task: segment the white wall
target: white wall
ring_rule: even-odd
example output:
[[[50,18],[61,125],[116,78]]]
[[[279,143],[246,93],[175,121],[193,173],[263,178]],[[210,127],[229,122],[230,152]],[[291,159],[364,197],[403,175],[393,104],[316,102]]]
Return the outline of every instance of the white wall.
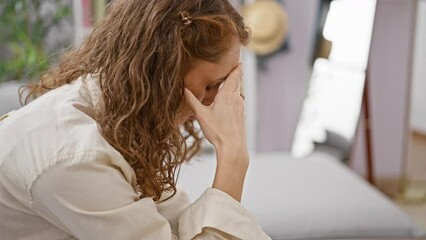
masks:
[[[412,129],[421,133],[426,134],[426,0],[422,0],[418,2],[417,17],[416,28],[415,49],[414,53],[413,74],[413,83],[411,103],[411,125]]]

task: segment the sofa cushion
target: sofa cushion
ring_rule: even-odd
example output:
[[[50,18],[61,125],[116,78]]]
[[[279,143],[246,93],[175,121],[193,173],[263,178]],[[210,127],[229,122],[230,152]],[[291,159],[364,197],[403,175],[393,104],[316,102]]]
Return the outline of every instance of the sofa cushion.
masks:
[[[19,100],[19,96],[18,91],[19,87],[24,83],[14,82],[16,81],[12,81],[8,82],[2,83],[0,85],[0,116],[5,114],[11,111],[12,110],[17,109],[21,107]]]
[[[285,154],[271,154],[253,154],[245,184],[242,204],[257,217],[265,232],[269,234],[272,239],[331,239],[401,237],[408,237],[421,234],[406,215],[386,197],[331,156],[323,153],[316,153],[304,159],[295,159]],[[213,155],[200,157],[182,166],[178,183],[193,201],[212,183],[214,175],[216,163]]]

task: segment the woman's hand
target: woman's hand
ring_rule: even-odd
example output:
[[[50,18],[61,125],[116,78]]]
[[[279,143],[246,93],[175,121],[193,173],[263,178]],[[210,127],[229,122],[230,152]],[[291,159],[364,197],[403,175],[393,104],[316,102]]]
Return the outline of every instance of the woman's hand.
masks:
[[[245,121],[244,100],[241,94],[242,78],[242,68],[240,63],[229,75],[210,106],[204,106],[187,88],[185,91],[187,101],[200,125],[205,137],[215,146],[217,155],[217,168],[215,177],[213,187],[221,190],[227,193],[238,201],[240,201],[246,172],[248,167],[249,161],[248,153],[246,143],[246,128]]]
[[[237,147],[246,146],[246,129],[245,122],[244,101],[240,94],[241,93],[242,79],[242,71],[241,64],[238,64],[232,71],[227,78],[222,87],[218,92],[213,103],[209,106],[204,106],[187,88],[185,91],[187,102],[193,111],[197,120],[200,124],[204,135],[216,148],[220,148],[231,145]]]

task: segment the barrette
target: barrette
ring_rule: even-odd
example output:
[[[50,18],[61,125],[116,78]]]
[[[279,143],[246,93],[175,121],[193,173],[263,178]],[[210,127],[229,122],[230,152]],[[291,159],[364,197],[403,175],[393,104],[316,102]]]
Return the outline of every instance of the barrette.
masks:
[[[185,26],[186,26],[192,23],[192,19],[189,14],[188,12],[181,12],[180,15],[182,21]]]

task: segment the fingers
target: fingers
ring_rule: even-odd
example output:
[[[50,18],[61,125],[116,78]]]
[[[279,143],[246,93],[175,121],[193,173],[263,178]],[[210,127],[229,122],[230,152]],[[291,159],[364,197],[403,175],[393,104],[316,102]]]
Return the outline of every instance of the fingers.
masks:
[[[241,92],[242,84],[242,69],[241,64],[238,64],[229,75],[226,80],[221,89],[222,91],[233,92],[238,91],[238,94],[240,90]]]
[[[186,100],[193,112],[196,114],[202,109],[204,108],[204,105],[195,97],[191,91],[186,88],[185,89],[185,94]]]

